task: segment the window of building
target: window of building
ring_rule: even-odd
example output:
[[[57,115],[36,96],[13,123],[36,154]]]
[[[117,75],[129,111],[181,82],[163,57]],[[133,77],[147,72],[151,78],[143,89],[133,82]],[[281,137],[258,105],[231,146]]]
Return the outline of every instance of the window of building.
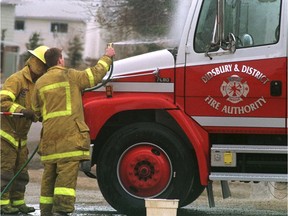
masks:
[[[15,22],[14,29],[17,30],[24,30],[25,24],[26,23],[22,20],[16,20]]]
[[[68,31],[68,24],[64,23],[51,23],[51,32],[58,33],[67,33]]]

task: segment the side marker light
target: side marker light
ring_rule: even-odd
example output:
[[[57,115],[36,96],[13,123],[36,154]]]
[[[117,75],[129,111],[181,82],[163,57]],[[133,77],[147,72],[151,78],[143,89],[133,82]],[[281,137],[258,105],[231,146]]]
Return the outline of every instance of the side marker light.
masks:
[[[113,94],[113,86],[111,85],[106,85],[105,89],[106,87],[106,97],[108,98],[112,98]]]

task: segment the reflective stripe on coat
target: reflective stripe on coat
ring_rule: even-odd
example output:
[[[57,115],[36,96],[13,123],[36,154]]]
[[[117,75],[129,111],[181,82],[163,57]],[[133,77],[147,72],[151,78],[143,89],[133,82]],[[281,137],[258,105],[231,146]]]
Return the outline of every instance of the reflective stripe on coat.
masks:
[[[21,112],[21,110],[26,108],[31,109],[31,96],[35,85],[32,80],[28,66],[25,66],[23,69],[13,74],[6,80],[0,93],[1,109],[2,112]],[[18,116],[9,116],[1,115],[1,127],[0,134],[1,138],[7,141],[16,148],[18,147],[18,142],[21,138],[21,146],[25,146],[27,141],[27,135],[31,126],[32,121],[28,120],[25,118]]]
[[[58,66],[51,67],[36,83],[35,90],[35,94],[33,98],[33,108],[37,115],[43,118],[42,122],[43,126],[38,153],[40,154],[41,161],[47,163],[54,163],[75,160],[89,160],[90,158],[89,152],[90,146],[90,140],[89,129],[84,121],[84,117],[82,101],[82,90],[95,86],[101,81],[108,71],[112,61],[109,57],[105,56],[100,59],[96,65],[83,71],[79,71],[74,69],[68,69],[64,67]]]

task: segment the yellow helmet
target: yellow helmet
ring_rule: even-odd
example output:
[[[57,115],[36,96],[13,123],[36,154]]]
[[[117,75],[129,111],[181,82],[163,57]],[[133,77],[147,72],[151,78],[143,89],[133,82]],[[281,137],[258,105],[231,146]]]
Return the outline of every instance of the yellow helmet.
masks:
[[[42,45],[44,46],[40,46],[36,48],[33,50],[29,50],[27,51],[36,57],[40,60],[45,64],[46,64],[46,62],[44,56],[45,52],[49,49],[49,47]]]

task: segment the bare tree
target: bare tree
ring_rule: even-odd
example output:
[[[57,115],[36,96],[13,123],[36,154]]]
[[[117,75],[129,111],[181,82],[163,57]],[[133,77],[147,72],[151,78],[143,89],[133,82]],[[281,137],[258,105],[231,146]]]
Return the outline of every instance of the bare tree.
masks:
[[[128,42],[121,47],[118,42],[117,53],[117,57],[126,57],[160,49],[163,48],[163,44],[155,43],[158,39],[167,36],[170,28],[175,10],[176,4],[179,0],[104,0],[93,1],[91,0],[81,0],[85,4],[89,12],[98,24],[98,27],[102,29],[102,39],[106,41],[121,42]],[[130,43],[136,40],[145,43]]]
[[[113,0],[97,1],[89,2],[89,0],[81,0],[86,3],[90,12],[95,18],[101,28],[105,29],[109,32],[115,36],[115,34],[122,39],[128,39],[135,36],[139,37],[157,37],[162,36],[166,34],[169,28],[171,22],[172,16],[173,11],[177,0]]]

